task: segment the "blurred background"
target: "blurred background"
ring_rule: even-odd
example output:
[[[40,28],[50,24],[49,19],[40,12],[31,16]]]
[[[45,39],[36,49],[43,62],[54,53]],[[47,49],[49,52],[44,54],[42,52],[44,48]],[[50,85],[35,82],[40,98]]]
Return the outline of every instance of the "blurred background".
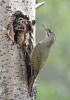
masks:
[[[41,25],[43,24],[47,27],[53,30],[56,34],[56,40],[50,51],[50,53],[48,59],[45,64],[43,69],[41,71],[38,76],[38,81],[37,96],[36,100],[70,100],[70,0],[44,0],[45,1],[45,5],[38,9],[37,8],[36,15],[36,43],[37,43],[42,40],[45,36],[45,34],[44,30]],[[38,0],[40,1],[38,2],[43,2],[43,0]]]

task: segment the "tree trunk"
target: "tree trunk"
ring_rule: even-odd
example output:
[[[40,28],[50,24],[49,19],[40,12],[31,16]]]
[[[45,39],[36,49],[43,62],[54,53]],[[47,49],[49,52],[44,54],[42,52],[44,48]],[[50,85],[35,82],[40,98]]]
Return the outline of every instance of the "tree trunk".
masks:
[[[0,0],[0,100],[35,100],[36,98],[36,90],[37,82],[35,82],[33,90],[33,97],[29,97],[28,91],[28,87],[27,74],[26,67],[24,59],[23,53],[20,47],[16,44],[12,44],[12,41],[7,39],[10,39],[8,38],[6,32],[7,34],[7,30],[6,29],[8,24],[9,24],[12,14],[14,14],[14,12],[18,10],[22,12],[23,14],[28,16],[30,20],[30,21],[35,20],[35,0]],[[35,44],[35,27],[32,28],[34,28],[33,35],[34,40],[33,41],[34,46]]]

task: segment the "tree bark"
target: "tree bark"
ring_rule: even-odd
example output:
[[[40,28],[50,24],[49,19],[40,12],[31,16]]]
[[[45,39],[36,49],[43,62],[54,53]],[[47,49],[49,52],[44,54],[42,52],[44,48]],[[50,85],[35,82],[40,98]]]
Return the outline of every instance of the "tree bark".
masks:
[[[37,82],[35,82],[33,89],[33,97],[29,97],[28,91],[28,87],[27,74],[26,67],[24,59],[23,53],[19,45],[15,44],[12,44],[12,41],[7,39],[10,39],[8,38],[6,32],[7,34],[7,30],[6,29],[8,24],[9,24],[12,14],[14,14],[14,12],[18,10],[22,12],[23,14],[28,16],[30,20],[30,21],[35,20],[35,0],[0,0],[0,100],[35,100],[36,98],[36,92]],[[33,45],[35,45],[35,27],[33,27],[34,31],[33,32],[33,36],[34,40],[33,41]]]

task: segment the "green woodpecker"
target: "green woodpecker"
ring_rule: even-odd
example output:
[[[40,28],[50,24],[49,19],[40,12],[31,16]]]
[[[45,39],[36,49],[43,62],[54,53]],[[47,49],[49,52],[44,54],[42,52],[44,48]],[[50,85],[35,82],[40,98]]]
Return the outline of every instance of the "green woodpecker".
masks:
[[[44,28],[46,33],[46,37],[36,45],[32,53],[31,58],[31,76],[29,80],[29,93],[33,92],[32,91],[33,84],[37,76],[41,69],[41,67],[42,69],[48,57],[50,49],[54,42],[56,37],[54,32],[51,30],[47,28],[46,28],[42,25]]]

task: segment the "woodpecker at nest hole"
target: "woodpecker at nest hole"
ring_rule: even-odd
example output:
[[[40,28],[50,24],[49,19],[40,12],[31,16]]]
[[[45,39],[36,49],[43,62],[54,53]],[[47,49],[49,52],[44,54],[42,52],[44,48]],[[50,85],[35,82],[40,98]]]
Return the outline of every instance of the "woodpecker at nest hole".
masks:
[[[16,11],[12,16],[12,19],[10,23],[8,24],[7,29],[7,34],[11,40],[22,47],[22,51],[24,55],[26,66],[27,70],[28,82],[29,85],[29,79],[31,75],[31,64],[30,66],[31,63],[30,56],[33,49],[33,45],[32,41],[33,37],[32,36],[33,30],[32,26],[36,25],[35,24],[35,20],[32,20],[32,22],[28,20],[30,19],[25,15],[23,15],[20,11]]]

